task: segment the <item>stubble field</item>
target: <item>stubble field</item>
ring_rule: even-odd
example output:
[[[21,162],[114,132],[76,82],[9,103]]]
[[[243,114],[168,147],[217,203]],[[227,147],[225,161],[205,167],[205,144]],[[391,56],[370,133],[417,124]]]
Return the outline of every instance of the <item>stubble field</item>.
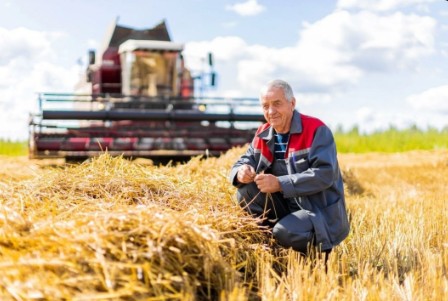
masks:
[[[350,236],[331,253],[327,270],[320,259],[303,260],[293,252],[279,247],[234,202],[234,189],[226,180],[230,167],[244,149],[234,149],[219,158],[195,159],[184,165],[157,167],[142,161],[133,162],[104,155],[92,161],[77,165],[62,165],[31,161],[24,157],[0,157],[0,300],[352,300],[444,300],[448,293],[448,150],[395,153],[340,154],[339,158],[345,181],[351,228]]]

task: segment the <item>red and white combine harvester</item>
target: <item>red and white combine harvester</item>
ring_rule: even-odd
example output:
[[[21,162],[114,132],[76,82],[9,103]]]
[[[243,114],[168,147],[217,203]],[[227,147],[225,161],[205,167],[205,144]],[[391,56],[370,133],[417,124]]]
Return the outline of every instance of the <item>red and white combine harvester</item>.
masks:
[[[257,126],[264,120],[256,99],[230,99],[216,97],[212,98],[194,94],[202,94],[206,86],[215,86],[215,74],[212,69],[212,56],[209,55],[208,73],[202,70],[196,75],[186,69],[182,55],[183,45],[171,41],[164,21],[153,28],[140,30],[120,26],[114,23],[106,39],[104,50],[97,59],[94,51],[89,51],[89,66],[87,67],[83,87],[89,87],[87,92],[70,94],[44,93],[39,94],[39,112],[31,116],[30,123],[29,158],[37,159],[50,158],[64,158],[68,160],[81,160],[96,156],[106,151],[112,155],[121,155],[131,158],[150,158],[156,161],[183,160],[199,155],[216,156],[233,147],[250,142]]]

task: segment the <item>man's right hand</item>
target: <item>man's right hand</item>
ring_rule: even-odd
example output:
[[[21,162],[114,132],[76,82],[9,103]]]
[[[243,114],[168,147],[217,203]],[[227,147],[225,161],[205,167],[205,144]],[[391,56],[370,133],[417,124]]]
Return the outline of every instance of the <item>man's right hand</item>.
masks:
[[[245,184],[253,182],[256,175],[254,168],[252,166],[245,164],[246,165],[242,165],[238,170],[237,177],[238,182]]]

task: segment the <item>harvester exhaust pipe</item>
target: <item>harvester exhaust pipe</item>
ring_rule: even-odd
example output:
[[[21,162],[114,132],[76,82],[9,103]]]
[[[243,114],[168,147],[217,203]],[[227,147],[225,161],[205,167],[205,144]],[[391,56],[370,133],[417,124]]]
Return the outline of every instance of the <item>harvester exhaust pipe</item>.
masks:
[[[209,66],[212,67],[213,67],[213,55],[210,51],[210,53],[208,53],[208,58]]]
[[[95,63],[95,50],[89,50],[88,53],[88,61],[89,65],[94,65]]]

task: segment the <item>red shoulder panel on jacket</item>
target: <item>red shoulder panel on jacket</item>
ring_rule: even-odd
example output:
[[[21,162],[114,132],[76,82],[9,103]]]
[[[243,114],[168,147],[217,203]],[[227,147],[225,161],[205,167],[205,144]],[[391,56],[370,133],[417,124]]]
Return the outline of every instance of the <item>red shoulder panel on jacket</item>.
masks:
[[[287,153],[294,152],[310,148],[313,142],[315,135],[316,130],[321,126],[326,125],[322,121],[317,118],[301,114],[302,130],[301,134],[292,134],[290,137],[289,149],[288,147]]]

